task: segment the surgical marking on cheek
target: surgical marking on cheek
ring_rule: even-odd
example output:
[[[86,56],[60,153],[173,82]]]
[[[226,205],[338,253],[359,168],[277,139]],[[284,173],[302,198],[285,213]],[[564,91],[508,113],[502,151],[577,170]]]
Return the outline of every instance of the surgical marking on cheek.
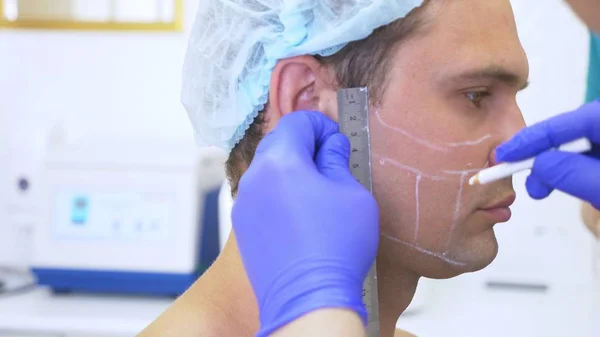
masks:
[[[441,171],[445,174],[452,175],[474,174],[475,174],[481,171],[483,169],[471,169],[467,170],[455,170],[457,171],[451,170],[447,170]]]
[[[453,234],[458,224],[461,206],[461,201],[464,187],[467,177],[489,166],[489,161],[485,163],[483,168],[463,170],[446,170],[441,173],[450,176],[456,176],[460,175],[460,185],[457,194],[451,227],[447,240],[444,253],[437,253],[424,249],[418,245],[418,237],[420,229],[420,185],[423,178],[429,179],[435,181],[443,181],[454,180],[447,177],[427,174],[416,168],[411,167],[398,162],[392,159],[381,156],[373,152],[373,158],[378,159],[380,165],[384,166],[388,163],[395,167],[415,175],[416,180],[415,185],[415,198],[416,218],[412,244],[387,235],[382,233],[384,237],[412,248],[420,252],[443,260],[449,263],[457,265],[466,265],[466,263],[462,263],[446,258],[449,252]],[[467,166],[472,166],[472,163],[468,163]]]
[[[421,174],[416,177],[415,190],[416,214],[416,222],[414,234],[413,242],[417,242],[420,226],[420,214],[419,195],[420,183],[422,179],[422,178]]]
[[[445,250],[446,254],[449,250],[453,234],[458,222],[460,211],[462,195],[466,178],[469,173],[464,171],[460,178],[460,184],[457,196],[454,213],[451,227],[448,239],[447,240]]]
[[[476,140],[471,141],[457,142],[446,143],[441,145],[433,143],[429,141],[422,138],[416,136],[403,129],[396,127],[390,125],[385,122],[377,109],[374,113],[379,123],[384,127],[399,133],[409,138],[417,143],[434,150],[441,152],[447,152],[452,148],[470,146],[475,146],[480,144],[491,138],[492,136],[490,133]]]
[[[379,110],[375,110],[375,117],[377,117],[377,121],[384,127],[391,130],[399,133],[413,140],[413,141],[431,149],[442,152],[448,152],[449,148],[458,147],[478,145],[493,137],[489,134],[488,134],[478,139],[469,141],[448,143],[441,145],[433,143],[425,139],[416,136],[407,131],[397,127],[389,125],[384,121],[379,112]]]
[[[446,152],[449,150],[444,147],[436,145],[428,141],[415,136],[404,130],[399,128],[388,125],[382,118],[378,110],[375,110],[375,115],[381,125],[389,129],[404,135],[409,138],[418,143],[424,146],[440,152]]]
[[[405,165],[394,160],[389,158],[383,157],[379,155],[374,153],[372,156],[377,159],[378,159],[381,166],[385,166],[388,163],[395,167],[411,173],[415,175],[427,178],[435,181],[439,181],[448,180],[448,178],[441,176],[430,175],[423,172],[415,168]]]
[[[431,180],[438,181],[446,181],[451,179],[444,176],[428,174],[423,172],[418,169],[401,163],[389,158],[373,153],[373,158],[377,159],[380,165],[384,166],[388,163],[395,167],[411,173],[422,178],[424,177]],[[462,170],[443,170],[442,174],[451,176],[456,175],[475,174],[488,167],[489,167],[489,162],[486,163],[483,168],[472,169]]]
[[[489,167],[489,162],[490,161],[486,162],[482,168],[473,169],[461,170],[446,170],[442,171],[444,174],[453,175],[474,174],[478,173],[482,170]],[[470,165],[467,166],[473,165],[469,163]]]
[[[416,244],[406,242],[394,237],[381,232],[380,234],[385,238],[394,242],[415,250],[419,252],[441,260],[450,264],[460,266],[465,266],[466,263],[456,261],[447,257],[445,254],[436,253],[421,247]]]
[[[478,145],[491,138],[493,136],[490,134],[488,134],[479,139],[471,141],[459,142],[445,144],[448,146],[451,147],[472,146]]]

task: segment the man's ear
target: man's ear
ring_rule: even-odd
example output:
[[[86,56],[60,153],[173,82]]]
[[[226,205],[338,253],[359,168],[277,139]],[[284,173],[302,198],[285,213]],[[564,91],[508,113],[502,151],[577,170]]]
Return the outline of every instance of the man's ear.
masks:
[[[278,62],[273,71],[270,84],[268,116],[269,124],[276,124],[280,118],[289,113],[300,110],[308,110],[319,111],[323,113],[334,120],[337,120],[337,99],[335,85],[331,71],[326,67],[321,65],[314,57],[305,55],[281,60]]]

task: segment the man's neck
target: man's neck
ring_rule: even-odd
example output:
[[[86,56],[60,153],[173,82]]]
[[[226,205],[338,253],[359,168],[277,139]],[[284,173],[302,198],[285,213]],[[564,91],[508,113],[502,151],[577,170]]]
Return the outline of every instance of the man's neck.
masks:
[[[237,246],[234,235],[232,234],[219,258],[203,278],[205,283],[212,291],[214,295],[207,299],[212,307],[226,326],[227,333],[221,335],[254,336],[258,328],[258,310],[255,298],[245,272]],[[378,267],[378,284],[380,319],[380,337],[393,337],[397,320],[400,315],[409,305],[417,288],[418,276],[399,268],[398,256],[394,246],[386,246],[382,240],[377,261]]]
[[[377,259],[378,279],[379,311],[380,311],[380,333],[381,337],[389,337],[394,336],[397,321],[400,316],[406,309],[412,300],[416,290],[419,278],[416,274],[402,268],[402,264],[398,260],[403,256],[397,251],[397,246],[390,245],[381,240]]]
[[[213,336],[235,336],[246,337],[255,336],[259,326],[258,309],[254,295],[241,260],[234,234],[232,233],[219,257],[202,278],[203,285],[199,290],[206,293],[207,288],[211,289],[212,294],[207,300],[213,312],[212,318],[216,315],[218,323],[213,320],[210,324],[218,329],[219,333]]]
[[[258,329],[258,311],[252,289],[248,281],[233,235],[225,248],[213,265],[182,295],[158,318],[138,335],[138,337],[193,337],[197,336],[210,337],[232,336],[241,337],[254,337]]]

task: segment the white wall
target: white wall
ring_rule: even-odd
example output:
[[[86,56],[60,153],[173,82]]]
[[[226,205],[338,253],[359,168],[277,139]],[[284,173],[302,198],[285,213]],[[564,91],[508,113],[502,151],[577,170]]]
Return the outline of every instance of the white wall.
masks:
[[[62,120],[67,131],[74,139],[93,133],[137,137],[147,137],[174,142],[193,142],[192,130],[179,99],[181,70],[187,44],[187,33],[191,27],[199,0],[186,0],[185,32],[145,33],[137,32],[125,33],[68,31],[0,30],[0,206],[0,265],[7,256],[2,256],[2,249],[15,242],[7,232],[15,232],[15,228],[9,228],[4,207],[6,199],[13,201],[20,196],[14,190],[15,171],[34,175],[37,167],[36,156],[43,148],[46,130],[57,121]]]
[[[187,33],[127,33],[55,31],[5,31],[0,31],[0,88],[2,116],[27,127],[35,121],[44,122],[56,118],[64,118],[73,129],[83,133],[90,129],[109,131],[118,134],[148,135],[186,140],[190,139],[190,127],[179,99],[181,69],[187,41]],[[186,4],[186,31],[190,28],[198,0],[188,0]]]

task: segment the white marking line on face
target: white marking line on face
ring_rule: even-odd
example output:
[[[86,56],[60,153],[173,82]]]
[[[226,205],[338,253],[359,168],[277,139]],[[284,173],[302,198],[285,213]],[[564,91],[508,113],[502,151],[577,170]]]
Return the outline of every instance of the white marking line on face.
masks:
[[[446,243],[445,252],[446,254],[449,250],[453,234],[455,229],[457,225],[460,212],[461,202],[462,195],[466,178],[469,173],[464,171],[460,178],[460,184],[457,196],[454,214],[453,217],[452,225],[447,242]]]
[[[379,164],[383,166],[388,163],[395,167],[409,172],[416,176],[415,190],[416,212],[416,220],[413,243],[408,243],[393,237],[388,236],[383,233],[381,234],[391,240],[401,243],[422,253],[439,258],[449,263],[457,265],[466,265],[466,263],[461,263],[447,258],[446,255],[449,253],[452,236],[458,223],[458,219],[460,211],[462,195],[467,176],[476,173],[489,166],[489,161],[485,163],[484,167],[479,169],[461,170],[454,171],[450,170],[441,171],[447,175],[460,175],[460,184],[457,196],[451,229],[446,244],[445,252],[443,254],[437,253],[424,249],[418,245],[417,241],[420,228],[420,206],[419,202],[420,194],[420,183],[424,177],[436,181],[451,180],[446,177],[426,174],[418,169],[408,166],[391,159],[373,153],[372,156],[379,160]]]
[[[445,174],[450,175],[457,175],[470,174],[474,174],[478,173],[483,169],[470,169],[468,170],[455,170],[457,171],[451,170],[447,170],[441,171]]]
[[[420,212],[419,197],[419,193],[420,183],[422,179],[422,175],[417,175],[416,180],[415,192],[416,212],[416,224],[414,234],[413,242],[415,243],[417,242],[420,226]]]
[[[460,262],[454,260],[449,258],[443,254],[433,252],[429,250],[423,248],[416,244],[405,242],[392,236],[386,234],[382,232],[380,233],[383,237],[400,244],[430,256],[436,258],[453,265],[462,266],[466,266],[466,263]]]
[[[426,140],[417,137],[413,135],[402,129],[388,125],[382,118],[378,110],[375,110],[375,115],[381,125],[389,129],[402,134],[416,142],[424,146],[440,152],[446,152],[449,150],[444,147],[436,145]]]
[[[477,140],[461,142],[451,143],[446,144],[447,146],[452,147],[471,146],[473,146],[478,145],[491,138],[493,136],[490,134],[488,134]]]
[[[411,173],[417,176],[421,176],[435,181],[439,181],[448,180],[448,178],[440,176],[431,175],[424,173],[417,169],[403,164],[389,158],[383,157],[379,155],[374,153],[372,156],[379,161],[380,165],[384,166],[388,163],[395,167]]]
[[[459,170],[447,170],[441,171],[445,174],[452,175],[461,175],[466,173],[467,174],[474,174],[478,173],[482,170],[488,168],[490,164],[489,161],[487,161],[482,168],[475,169]]]
[[[404,135],[417,143],[436,151],[443,152],[447,152],[451,148],[461,147],[468,146],[474,146],[478,145],[491,138],[492,136],[490,133],[476,140],[471,141],[457,142],[448,143],[441,145],[433,143],[425,139],[416,136],[400,128],[392,126],[386,123],[381,116],[378,110],[375,110],[374,113],[379,123],[384,127]]]

